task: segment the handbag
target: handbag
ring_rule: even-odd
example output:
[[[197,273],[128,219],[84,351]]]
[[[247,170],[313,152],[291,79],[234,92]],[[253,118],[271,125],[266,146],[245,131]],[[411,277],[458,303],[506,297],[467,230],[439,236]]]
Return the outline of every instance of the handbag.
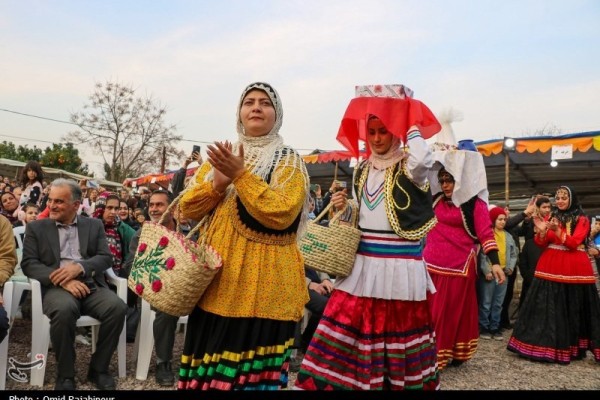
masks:
[[[202,295],[222,266],[222,260],[219,254],[210,246],[206,244],[206,232],[200,232],[199,243],[190,238],[202,227],[207,227],[210,215],[205,216],[186,236],[178,232],[170,230],[162,225],[171,210],[177,203],[184,192],[182,192],[169,206],[158,223],[147,221],[143,224],[138,247],[135,254],[128,280],[128,287],[152,306],[161,311],[174,316],[184,316],[190,314],[197,304]]]
[[[326,273],[339,278],[348,276],[352,270],[361,235],[361,231],[357,228],[358,206],[351,207],[352,213],[349,225],[340,222],[340,218],[346,210],[346,208],[337,212],[331,219],[328,226],[323,226],[319,222],[329,211],[333,204],[329,203],[327,207],[313,220],[309,221],[306,234],[301,240],[299,247],[307,268]]]

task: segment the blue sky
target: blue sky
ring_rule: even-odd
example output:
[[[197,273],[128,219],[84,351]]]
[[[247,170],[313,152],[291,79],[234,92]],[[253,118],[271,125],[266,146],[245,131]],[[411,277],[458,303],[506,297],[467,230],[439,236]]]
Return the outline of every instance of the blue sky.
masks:
[[[452,124],[457,139],[483,140],[527,136],[544,129],[570,133],[600,130],[600,0],[456,1],[452,0],[286,1],[175,1],[62,1],[0,0],[0,108],[68,122],[70,113],[81,110],[96,83],[111,80],[133,85],[142,93],[150,94],[167,107],[167,122],[177,124],[186,153],[194,143],[203,145],[216,140],[235,140],[235,108],[241,91],[250,81],[269,81],[280,93],[284,108],[283,136],[287,143],[307,154],[311,149],[342,149],[335,139],[342,115],[358,84],[403,83],[437,114],[452,108],[462,113],[463,120]],[[74,128],[69,125],[0,111],[0,139],[44,148]],[[83,151],[91,167],[98,172],[100,159]]]

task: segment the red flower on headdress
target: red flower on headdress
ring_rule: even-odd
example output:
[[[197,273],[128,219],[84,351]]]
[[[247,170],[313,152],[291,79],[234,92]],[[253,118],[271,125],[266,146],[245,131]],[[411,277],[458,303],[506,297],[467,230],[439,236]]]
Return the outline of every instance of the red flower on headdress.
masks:
[[[165,266],[167,270],[172,270],[175,265],[175,259],[172,257],[168,257],[166,261]]]
[[[162,284],[161,280],[156,280],[152,282],[152,290],[155,292],[157,292],[161,290],[162,286]]]
[[[135,287],[135,290],[138,295],[142,295],[144,289],[144,285],[141,283],[137,283]]]
[[[382,86],[380,85],[375,85],[374,88],[374,92],[377,93],[381,92],[382,90]]]
[[[141,253],[145,252],[146,248],[147,248],[147,244],[145,243],[141,243],[138,248],[138,252]]]
[[[164,236],[159,240],[158,246],[161,247],[166,247],[168,245],[169,241],[168,237]]]

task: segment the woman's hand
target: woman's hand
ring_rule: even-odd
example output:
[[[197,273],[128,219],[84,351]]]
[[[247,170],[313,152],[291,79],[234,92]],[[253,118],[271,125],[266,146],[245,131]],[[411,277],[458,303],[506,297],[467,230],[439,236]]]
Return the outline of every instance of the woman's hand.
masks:
[[[245,169],[244,162],[244,153],[243,146],[240,144],[239,155],[235,155],[232,151],[232,145],[228,140],[224,143],[215,142],[214,145],[208,145],[207,150],[208,162],[214,167],[214,177],[213,182],[215,190],[221,193],[225,191],[228,185],[236,178],[243,173]]]
[[[547,223],[547,228],[556,232],[557,231],[559,227],[559,223],[557,219],[555,218],[551,218]]]
[[[337,210],[341,210],[345,208],[347,204],[347,189],[343,189],[343,190],[335,192],[332,196],[331,198],[331,202],[335,208]]]
[[[492,279],[494,278],[492,272],[488,272],[490,273],[485,274],[485,279],[488,281],[494,280]]]

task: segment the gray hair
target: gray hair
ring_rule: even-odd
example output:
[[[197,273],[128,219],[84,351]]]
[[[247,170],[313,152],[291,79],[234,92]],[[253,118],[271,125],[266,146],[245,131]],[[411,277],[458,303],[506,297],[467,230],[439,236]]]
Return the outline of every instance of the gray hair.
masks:
[[[82,191],[78,183],[71,179],[58,178],[51,182],[51,187],[65,187],[65,186],[69,188],[71,193],[71,201],[75,202],[76,201],[81,201],[82,197]]]

